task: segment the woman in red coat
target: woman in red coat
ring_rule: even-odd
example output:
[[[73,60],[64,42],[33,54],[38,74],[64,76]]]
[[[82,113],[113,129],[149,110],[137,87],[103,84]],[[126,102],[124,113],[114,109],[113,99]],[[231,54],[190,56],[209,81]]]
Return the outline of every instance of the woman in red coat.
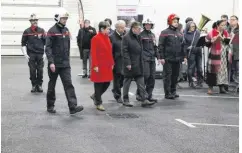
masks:
[[[91,81],[94,82],[94,88],[95,92],[94,93],[91,97],[94,101],[95,106],[96,105],[97,109],[101,111],[105,111],[105,109],[102,104],[102,100],[101,97],[103,93],[107,90],[110,84],[110,83],[113,79],[113,71],[112,71],[114,64],[114,62],[112,54],[112,48],[110,40],[108,35],[109,33],[110,26],[108,22],[103,21],[99,23],[99,33],[91,39],[91,45]]]

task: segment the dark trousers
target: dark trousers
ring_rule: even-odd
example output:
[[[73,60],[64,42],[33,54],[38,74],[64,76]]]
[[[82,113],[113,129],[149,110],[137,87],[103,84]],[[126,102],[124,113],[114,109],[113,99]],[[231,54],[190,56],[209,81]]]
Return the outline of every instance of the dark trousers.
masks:
[[[89,71],[90,74],[90,49],[83,49],[83,74],[86,75],[87,75]],[[88,60],[89,58],[89,68],[87,71],[87,66]]]
[[[113,95],[116,100],[121,98],[121,89],[123,86],[124,76],[122,74],[118,73],[113,72],[115,73],[113,73],[114,77],[113,84],[113,90],[112,88]]]
[[[163,67],[163,71],[164,79],[163,77],[164,91],[166,95],[167,95],[171,94],[176,93],[177,80],[178,80],[180,66],[180,62],[172,62],[166,61]]]
[[[188,59],[188,78],[189,82],[193,82],[192,77],[196,77],[194,76],[195,72],[195,68],[196,69],[197,77],[198,82],[201,82],[203,80],[203,76],[202,61],[202,53],[200,52],[196,53],[191,53]]]
[[[72,83],[71,74],[71,69],[70,67],[62,68],[57,68],[56,66],[56,69],[54,73],[52,72],[51,71],[49,67],[48,66],[49,83],[48,82],[47,99],[47,108],[54,107],[55,102],[56,98],[55,91],[56,81],[58,77],[59,74],[64,88],[65,93],[68,103],[68,105],[70,109],[75,107],[76,105],[77,107],[77,100],[74,87]]]
[[[95,93],[94,92],[95,100],[95,104],[97,105],[101,105],[102,103],[102,99],[101,97],[105,92],[108,88],[110,84],[110,82],[104,82],[100,83],[94,83],[94,87]]]
[[[39,85],[41,86],[43,82],[43,66],[44,68],[43,54],[31,53],[28,54],[30,58],[29,59],[28,65],[29,65],[30,74],[30,78],[32,85],[32,86]]]
[[[148,98],[148,95],[145,88],[144,77],[142,76],[138,76],[134,77],[134,78],[137,85],[138,90],[141,100],[142,101],[143,101]],[[124,77],[123,95],[123,100],[125,101],[129,101],[129,90],[133,77]]]
[[[156,69],[156,65],[155,61],[144,61],[144,80],[146,92],[148,93],[148,98],[152,98],[152,94],[155,86],[155,77]],[[141,96],[140,95],[139,90],[137,88],[137,95]]]

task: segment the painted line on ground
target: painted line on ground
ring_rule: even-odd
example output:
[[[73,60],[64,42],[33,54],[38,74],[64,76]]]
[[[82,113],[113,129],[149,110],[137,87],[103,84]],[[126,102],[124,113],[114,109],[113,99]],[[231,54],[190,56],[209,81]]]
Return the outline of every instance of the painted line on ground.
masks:
[[[191,128],[196,128],[196,126],[192,125],[192,124],[180,119],[174,119],[177,121]]]
[[[215,126],[228,127],[239,127],[239,125],[235,125],[221,124],[215,124],[201,123],[191,123],[189,124],[196,125],[200,125],[211,126]]]
[[[179,94],[180,97],[188,97],[203,98],[215,98],[230,99],[239,99],[239,97],[225,96],[216,96],[202,95],[189,95]],[[153,93],[153,95],[159,96],[163,96],[166,94],[159,94]],[[135,94],[131,92],[129,92],[129,95],[134,96]]]
[[[203,98],[215,98],[230,99],[239,99],[239,97],[225,96],[216,96],[202,95],[189,95],[179,94],[181,98],[182,97],[188,97]],[[159,96],[163,96],[166,94],[155,94],[155,93],[153,95]]]

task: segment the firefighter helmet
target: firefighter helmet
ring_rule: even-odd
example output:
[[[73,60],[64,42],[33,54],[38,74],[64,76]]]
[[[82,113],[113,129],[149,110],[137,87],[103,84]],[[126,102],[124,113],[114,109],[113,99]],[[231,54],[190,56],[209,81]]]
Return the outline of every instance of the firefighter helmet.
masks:
[[[167,21],[168,25],[171,25],[173,20],[175,19],[179,20],[180,18],[175,14],[170,14],[168,17]]]
[[[34,20],[38,20],[38,19],[35,13],[34,13],[30,15],[29,21]]]
[[[150,24],[152,29],[154,27],[154,23],[148,18],[149,19],[144,20],[142,24],[144,28],[146,24]]]
[[[68,18],[69,16],[69,15],[66,9],[65,8],[61,8],[59,9],[57,14],[55,14],[55,19],[54,17],[55,21],[59,22],[61,18],[65,17]]]

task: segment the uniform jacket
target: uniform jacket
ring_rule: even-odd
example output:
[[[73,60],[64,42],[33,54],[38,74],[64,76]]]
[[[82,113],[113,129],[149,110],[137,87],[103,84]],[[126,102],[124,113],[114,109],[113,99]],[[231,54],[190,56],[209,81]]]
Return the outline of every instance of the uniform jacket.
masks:
[[[44,29],[43,29],[39,27],[38,26],[34,32],[31,28],[27,28],[24,32],[22,36],[21,44],[22,46],[26,46],[28,55],[29,53],[33,53],[44,54],[45,37],[45,33]]]
[[[159,54],[161,59],[165,59],[166,61],[177,62],[181,61],[180,62],[184,59],[185,55],[184,51],[182,47],[182,38],[183,40],[181,33],[176,29],[170,26],[168,28],[161,32],[159,39],[159,46],[158,44]]]
[[[136,35],[130,30],[123,38],[121,47],[123,59],[123,72],[124,76],[129,77],[133,77],[143,75],[143,52],[141,40],[140,36]],[[131,70],[128,70],[126,66],[131,65]]]
[[[112,35],[111,34],[110,38],[112,45],[112,51],[113,57],[115,64],[113,71],[115,73],[121,74],[122,70],[123,56],[122,58],[121,49],[121,45],[123,36],[122,36],[115,31],[114,31]]]
[[[55,24],[54,26],[50,28],[47,34],[46,41],[46,54],[49,64],[54,63],[56,67],[70,67],[70,58],[69,60],[70,52],[70,34],[68,28],[62,26],[58,24]]]
[[[108,35],[105,35],[101,33],[99,33],[95,36],[94,36],[91,42],[91,76],[90,78],[92,82],[109,82],[113,80],[113,72],[112,67],[114,66],[114,62],[112,54],[112,46],[109,38]],[[98,67],[98,72],[94,71],[95,66],[96,67]]]
[[[140,35],[141,37],[142,44],[143,48],[143,57],[144,61],[155,61],[155,57],[156,57],[160,56],[158,54],[156,42],[155,36],[152,32],[147,30],[143,30]]]

